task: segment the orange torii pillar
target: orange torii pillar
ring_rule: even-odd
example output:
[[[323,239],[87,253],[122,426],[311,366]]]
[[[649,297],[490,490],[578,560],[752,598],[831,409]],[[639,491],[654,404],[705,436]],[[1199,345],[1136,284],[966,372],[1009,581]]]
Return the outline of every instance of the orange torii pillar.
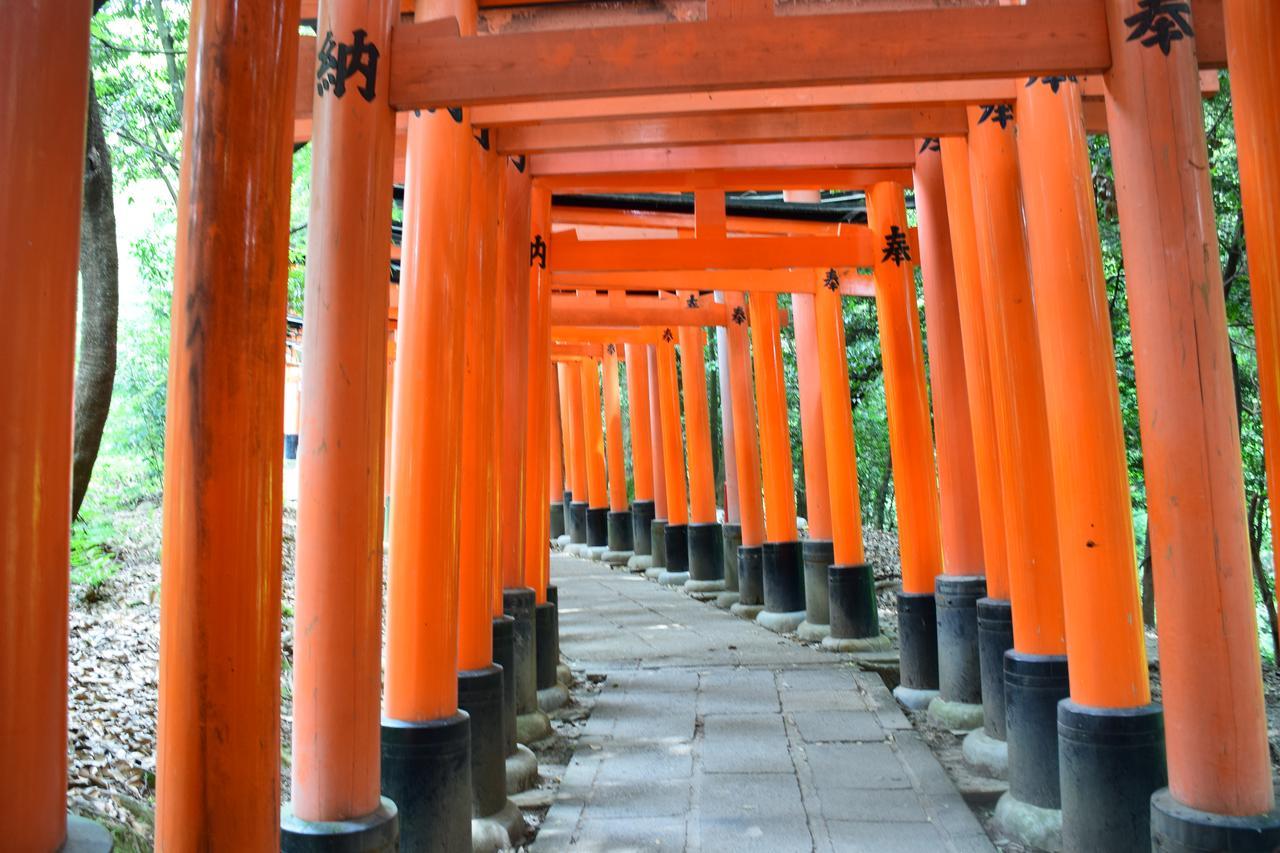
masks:
[[[617,344],[606,344],[603,366],[609,508],[607,520],[607,550],[603,557],[604,562],[617,566],[625,566],[633,555],[632,518],[628,503],[621,407],[621,393]]]
[[[392,452],[392,486],[382,742],[383,789],[400,807],[402,847],[408,849],[463,849],[471,839],[470,720],[458,707],[459,488],[462,441],[464,343],[466,320],[470,176],[475,140],[467,117],[446,110],[409,115],[402,274],[405,284],[400,293]],[[470,0],[417,4],[417,20],[448,14],[458,17],[462,32],[474,34],[476,11]]]
[[[522,842],[524,826],[518,809],[507,799],[504,669],[494,663],[493,584],[500,582],[494,567],[498,558],[498,464],[501,448],[501,385],[498,374],[503,335],[497,331],[500,282],[498,276],[499,207],[503,204],[504,159],[488,151],[479,140],[473,145],[471,164],[469,242],[467,274],[468,311],[465,324],[461,473],[459,492],[459,609],[458,682],[459,708],[470,717],[471,741],[472,830],[473,844],[482,838],[496,847]]]
[[[656,346],[658,373],[658,393],[662,427],[663,458],[667,496],[667,518],[664,532],[665,566],[657,579],[662,585],[682,586],[688,579],[688,506],[685,473],[685,457],[681,421],[679,389],[676,361],[675,335],[667,328]]]
[[[556,367],[562,392],[568,399],[568,439],[567,446],[570,457],[570,502],[568,506],[568,539],[571,545],[566,548],[567,553],[577,552],[576,546],[586,546],[586,445],[582,436],[582,374],[578,365],[561,361]]]
[[[1280,846],[1280,816],[1276,812],[1269,757],[1243,491],[1242,462],[1196,59],[1196,24],[1190,16],[1162,15],[1134,0],[1106,0],[1113,63],[1104,78],[1132,332],[1157,605],[1169,786],[1152,795],[1152,846],[1172,851],[1199,849],[1270,850]],[[1271,110],[1250,117],[1267,124],[1256,144],[1275,144],[1274,91],[1266,90]],[[1239,15],[1232,14],[1236,40],[1241,39]],[[1266,243],[1271,235],[1250,233],[1252,240]],[[1251,98],[1237,108],[1243,111],[1257,104]]]
[[[550,541],[555,542],[566,534],[564,496],[566,480],[563,449],[563,431],[561,413],[561,400],[554,366],[548,368],[552,372],[548,382],[550,430],[549,443],[549,489],[548,487]]]
[[[716,329],[716,351],[717,355],[724,468],[725,474],[725,514],[722,529],[721,547],[725,589],[715,599],[717,606],[726,610],[738,601],[738,552],[742,539],[740,501],[738,490],[737,453],[732,404],[732,371],[727,328],[719,325]],[[714,294],[715,302],[725,304],[725,293],[718,291]]]
[[[690,520],[687,531],[689,576],[683,590],[698,600],[712,600],[725,589],[722,549],[722,531],[717,518],[704,355],[705,333],[701,327],[680,327],[681,365],[690,494]]]
[[[564,476],[563,492],[559,499],[563,507],[564,531],[557,541],[559,545],[567,545],[570,541],[570,505],[571,499],[573,450],[571,443],[570,397],[567,384],[568,375],[559,363],[551,363],[552,379],[556,387],[559,419],[561,427],[560,433],[562,464]]]
[[[306,628],[295,633],[291,800],[282,815],[281,849],[309,850],[318,835],[360,849],[395,851],[399,834],[397,805],[380,794],[380,743],[382,620],[383,467],[386,401],[389,241],[391,213],[384,190],[393,180],[395,115],[388,102],[389,80],[380,78],[372,99],[322,92],[315,96],[310,232],[314,239],[307,256],[303,344],[307,357],[300,416],[299,481],[295,624]],[[318,27],[339,34],[363,29],[374,46],[386,46],[400,11],[394,0],[374,4],[335,0],[320,5]]]
[[[806,619],[796,628],[799,638],[810,641],[820,641],[830,635],[830,620],[828,578],[830,566],[835,562],[828,480],[828,466],[821,381],[822,368],[817,338],[814,295],[797,292],[792,294],[806,501],[809,538],[802,542]],[[849,459],[850,468],[840,475],[847,478],[850,470],[856,481],[856,459]],[[825,281],[826,273],[818,273],[815,277]]]
[[[624,350],[627,375],[627,386],[634,494],[630,509],[632,525],[633,555],[627,566],[634,571],[644,571],[652,565],[652,550],[651,527],[655,514],[654,476],[650,406],[651,402],[647,354],[647,346],[643,344],[627,343]]]
[[[903,682],[912,685],[937,683],[937,625],[919,614],[931,610],[936,576],[940,573],[942,561],[934,455],[913,265],[906,237],[907,225],[902,186],[882,181],[867,191],[868,223],[879,254],[873,269],[881,346],[902,564],[902,589],[898,595],[900,659]]]
[[[589,358],[581,361],[579,366],[583,405],[583,436],[586,459],[588,502],[586,513],[586,551],[581,555],[600,559],[607,548],[608,515],[609,511],[605,459],[600,386],[600,364],[595,358]]]
[[[661,387],[658,348],[656,344],[646,345],[646,360],[648,369],[651,454],[654,485],[654,520],[650,527],[651,555],[650,565],[645,571],[646,578],[657,579],[666,569],[666,532],[668,509],[666,480],[665,447],[661,409]]]
[[[745,618],[754,619],[763,607],[762,554],[765,535],[760,446],[757,435],[757,416],[753,385],[747,310],[742,293],[726,292],[723,299],[732,321],[725,326],[728,354],[725,364],[728,368],[730,385],[728,397],[733,416],[734,454],[738,488],[738,511],[741,525],[736,553],[738,584],[737,594],[728,591],[717,598],[717,605]],[[726,547],[732,542],[726,533]]]
[[[974,206],[970,180],[969,146],[966,137],[946,137],[940,141],[952,254],[954,265],[974,451],[985,568],[986,596],[977,602],[976,610],[984,728],[970,733],[964,741],[965,759],[986,775],[1000,777],[1006,774],[1003,654],[1014,645],[1008,574],[1005,521],[993,391],[993,373],[979,260]]]
[[[888,648],[889,640],[880,633],[873,566],[865,560],[851,395],[849,386],[844,317],[838,277],[833,269],[823,279],[814,296],[814,330],[820,364],[822,426],[826,450],[833,542],[831,563],[824,578],[816,581],[828,589],[831,632],[821,641],[824,647],[839,651],[867,651]]]
[[[507,446],[515,458],[509,459],[500,494],[502,510],[500,526],[502,568],[504,575],[503,612],[513,618],[516,741],[526,745],[551,733],[550,722],[538,703],[537,634],[538,607],[545,601],[545,589],[540,580],[541,568],[537,561],[529,558],[529,527],[543,516],[536,438],[533,434],[533,408],[540,405],[533,396],[534,365],[549,365],[549,354],[530,361],[534,320],[534,309],[530,273],[535,261],[530,249],[530,237],[533,190],[530,176],[510,157],[505,162],[505,189],[499,255],[499,281],[504,304],[503,357],[504,382],[503,417],[525,424],[523,429],[504,431],[523,433],[521,441]],[[518,749],[508,755],[509,767],[523,762],[527,770],[531,756]],[[533,509],[528,502],[536,491],[538,499]],[[536,783],[536,769],[529,784]]]
[[[280,842],[281,490],[284,342],[292,136],[287,118],[294,106],[299,11],[294,3],[206,1],[192,3],[186,87],[184,158],[179,196],[183,225],[178,231],[173,295],[165,451],[157,766],[156,845],[159,849],[274,850]],[[40,211],[76,194],[70,186],[54,198],[50,184],[80,171],[76,165],[48,162],[40,173],[46,198],[21,214],[41,223]],[[31,115],[60,114],[64,96],[80,111],[84,105],[66,85]],[[66,499],[57,497],[66,470],[48,472],[57,485],[40,497],[65,512]],[[76,57],[79,37],[33,43],[42,52],[63,44]],[[58,229],[36,240],[36,248],[73,233]],[[24,220],[6,222],[6,235],[27,233]],[[54,131],[83,135],[79,117]],[[24,48],[7,44],[6,62],[22,58]],[[24,287],[51,280],[34,269]],[[6,192],[15,176],[35,169],[32,164],[6,175]],[[27,736],[57,724],[44,719]],[[54,421],[40,440],[53,443]],[[59,345],[60,333],[36,346]],[[33,684],[23,684],[20,693],[28,700]],[[34,79],[21,84],[45,91]]]
[[[1057,706],[1061,779],[1062,841],[1065,850],[1150,849],[1150,798],[1166,782],[1162,709],[1151,701],[1137,573],[1124,435],[1080,84],[1049,78],[1018,88],[1018,151],[1022,163],[1024,207],[1043,368],[1059,532],[1059,552],[1066,567],[1062,579],[1071,697]]]
[[[5,367],[0,376],[0,409],[5,413],[0,442],[0,530],[0,621],[6,638],[0,645],[0,751],[7,769],[0,777],[0,814],[7,844],[18,850],[52,851],[81,844],[107,850],[112,842],[105,829],[67,813],[68,556],[70,533],[73,409],[78,253],[89,73],[89,23],[92,4],[83,0],[77,4],[21,4],[7,10],[7,26],[0,38],[0,68],[11,83],[0,89],[0,118],[9,130],[0,152],[0,251],[8,276],[0,291],[0,311],[7,329],[0,341]],[[258,340],[263,329],[280,339],[284,313],[250,299],[253,308],[266,310],[222,331],[239,340]],[[265,26],[244,47],[243,64],[275,73],[285,55]],[[279,558],[267,556],[234,566],[237,576],[279,581]],[[246,174],[269,172],[279,152],[256,151]],[[255,422],[255,432],[270,448],[279,429],[279,408],[270,411],[269,435]],[[279,780],[274,769],[265,766],[263,780],[242,776],[248,786],[264,792]],[[265,815],[255,827],[259,841],[270,837],[274,815]],[[255,290],[260,298],[283,293],[280,280]],[[187,618],[233,620],[207,607]],[[270,246],[272,259],[284,264],[283,244]],[[238,513],[250,519],[266,509],[244,506]],[[264,226],[279,223],[249,218],[235,224]],[[246,373],[256,389],[267,377]],[[269,725],[258,732],[276,747]],[[265,372],[284,372],[282,345],[279,363]],[[230,824],[218,827],[219,836],[227,841]],[[242,240],[245,229],[230,228]]]
[[[1015,648],[1006,652],[1003,660],[1009,793],[1002,798],[997,818],[1009,833],[1025,825],[1018,820],[1029,808],[1041,810],[1046,820],[1033,825],[1049,827],[1060,802],[1057,757],[1056,703],[1067,696],[1068,688],[1055,491],[1035,307],[1028,268],[1012,108],[1005,104],[969,108],[971,182],[991,367],[1005,515]]]
[[[935,596],[917,601],[920,615],[937,626],[937,680],[915,684],[904,682],[895,693],[904,704],[935,708],[935,718],[945,717],[951,728],[975,729],[983,725],[982,686],[978,642],[977,602],[986,595],[976,470],[956,284],[939,140],[917,140],[914,183],[929,350],[929,366],[934,407],[943,570],[935,579]]]
[[[753,348],[760,438],[763,458],[766,539],[761,552],[760,574],[764,608],[755,616],[757,622],[778,632],[794,631],[806,616],[801,544],[797,529],[795,496],[776,295],[754,292],[750,298],[750,321],[753,331]],[[744,595],[744,575],[756,572],[756,566],[747,564],[755,557],[746,553],[740,553],[740,595]]]

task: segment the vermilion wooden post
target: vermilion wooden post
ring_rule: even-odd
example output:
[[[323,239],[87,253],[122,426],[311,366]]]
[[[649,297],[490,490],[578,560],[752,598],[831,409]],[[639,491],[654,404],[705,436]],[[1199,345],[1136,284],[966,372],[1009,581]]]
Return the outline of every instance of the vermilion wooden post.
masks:
[[[506,159],[503,166],[505,182],[500,225],[498,271],[502,345],[500,361],[502,374],[501,409],[508,418],[526,412],[530,402],[532,367],[528,361],[531,305],[527,274],[531,179]],[[500,520],[499,524],[500,554],[504,590],[528,588],[525,552],[526,511],[525,496],[531,469],[530,456],[534,452],[533,437],[524,429],[502,429],[502,483],[499,493]]]
[[[1189,850],[1193,836],[1210,848],[1271,849],[1280,844],[1280,820],[1275,812],[1262,692],[1234,388],[1197,71],[1195,28],[1190,12],[1172,19],[1132,0],[1106,0],[1113,64],[1104,78],[1129,302],[1160,636],[1162,692],[1166,719],[1169,786],[1152,797],[1152,844],[1172,850]]]
[[[844,317],[838,277],[825,275],[814,296],[814,327],[820,368],[822,425],[826,450],[833,540],[832,559],[825,577],[814,580],[828,589],[830,613],[830,633],[823,641],[823,646],[839,650],[866,650],[886,647],[889,641],[880,634],[873,567],[865,561],[855,442],[846,350]]]
[[[1066,567],[1062,578],[1071,696],[1058,707],[1065,849],[1100,849],[1119,837],[1149,848],[1150,795],[1165,784],[1162,714],[1151,702],[1137,576],[1125,446],[1108,306],[1079,83],[1052,79],[1031,81],[1019,90],[1017,104],[1024,204],[1042,362],[1059,527],[1059,552]]]
[[[952,253],[954,266],[974,450],[985,575],[986,596],[976,603],[984,727],[966,736],[966,758],[990,774],[1007,772],[1007,751],[1002,747],[1005,737],[1003,655],[1013,646],[1012,613],[1009,597],[1005,518],[993,396],[993,380],[970,181],[969,148],[965,137],[946,137],[940,143]],[[981,756],[998,756],[996,766]]]
[[[667,522],[665,528],[665,569],[658,581],[668,585],[681,585],[688,580],[688,556],[687,539],[688,515],[685,458],[676,362],[675,335],[669,329],[663,331],[663,340],[656,345],[658,376],[658,392],[662,429],[662,442],[667,498]]]
[[[627,343],[625,349],[629,411],[629,428],[634,489],[634,498],[631,504],[632,538],[634,555],[628,566],[634,569],[644,570],[652,566],[652,549],[651,526],[655,517],[653,447],[650,419],[651,399],[646,345]]]
[[[945,713],[951,727],[976,728],[982,723],[982,686],[978,638],[977,602],[985,595],[980,510],[953,257],[939,140],[918,140],[914,176],[921,267],[929,347],[929,366],[933,399],[944,571],[935,579],[935,595],[913,599],[923,621],[936,625],[937,680],[912,687],[939,692],[935,712]],[[899,690],[899,700],[921,703],[925,695]]]
[[[592,549],[607,549],[607,525],[608,503],[600,385],[600,363],[594,359],[584,359],[580,364],[583,406],[583,433],[586,456],[588,504],[587,513],[587,548]]]
[[[1274,48],[1280,38],[1280,11],[1275,5],[1226,0],[1224,6],[1230,79],[1246,234],[1249,238],[1247,247],[1263,416],[1264,451],[1273,530],[1280,507],[1280,206],[1280,154],[1274,140],[1280,125],[1280,105],[1271,82],[1280,77],[1280,56]]]
[[[724,517],[720,544],[725,586],[725,591],[718,594],[715,599],[716,606],[726,610],[739,600],[738,563],[738,549],[741,545],[741,518],[739,504],[736,440],[734,434],[733,408],[731,404],[733,367],[729,353],[728,333],[725,327],[719,326],[715,329],[722,442],[722,454],[724,473]],[[714,299],[723,305],[726,294],[717,291]]]
[[[558,540],[566,532],[563,500],[566,482],[565,475],[563,447],[564,439],[561,415],[561,405],[559,389],[555,367],[548,365],[550,373],[548,380],[550,430],[549,441],[549,469],[548,496],[550,511],[549,519],[550,537],[553,541]]]
[[[659,371],[657,344],[646,345],[646,356],[650,396],[650,427],[652,462],[654,485],[654,505],[655,519],[651,526],[651,548],[652,556],[650,568],[646,570],[646,576],[659,577],[666,567],[665,531],[668,519],[665,456],[665,447],[661,409],[662,392]]]
[[[184,159],[178,206],[183,224],[177,236],[166,428],[161,601],[156,844],[162,849],[273,849],[279,844],[280,692],[280,536],[284,343],[291,149],[290,116],[294,99],[298,22],[298,7],[286,2],[199,0],[192,5],[184,120]]]
[[[400,807],[402,846],[452,848],[470,844],[471,797],[468,717],[458,712],[458,515],[464,342],[471,159],[476,142],[466,115],[443,110],[409,116],[401,287],[398,323],[398,354],[395,387],[385,689],[383,712],[383,789]],[[449,14],[458,18],[463,33],[475,32],[475,6],[468,0],[419,3],[414,13],[418,21]]]
[[[804,620],[804,605],[802,553],[797,530],[796,509],[777,305],[774,294],[750,294],[750,317],[763,470],[766,530],[761,569],[764,608],[756,616],[757,622],[778,631],[792,631]]]
[[[969,108],[971,180],[991,365],[1006,522],[1014,640],[1014,649],[1005,653],[1004,672],[1010,789],[1005,807],[1017,811],[1024,804],[1048,810],[1058,810],[1057,732],[1051,707],[1068,693],[1056,505],[1036,318],[1027,267],[1014,124],[1010,105]],[[1015,813],[1002,820],[1002,827],[1015,830],[1019,824]]]
[[[372,850],[396,850],[398,819],[395,803],[380,798],[380,751],[384,417],[386,413],[388,278],[392,205],[387,190],[393,179],[395,115],[388,102],[389,77],[385,74],[345,82],[346,94],[318,89],[313,106],[313,170],[303,340],[307,369],[302,373],[295,625],[294,677],[292,799],[282,818],[281,846],[287,850],[308,848],[316,834],[339,835]],[[318,10],[317,30],[345,42],[358,29],[379,52],[386,50],[400,8],[393,2],[368,3],[328,0]]]
[[[632,520],[629,508],[621,407],[621,394],[617,345],[610,343],[606,347],[603,365],[607,463],[609,495],[609,510],[607,536],[609,550],[606,554],[606,562],[622,566],[633,555]]]
[[[10,8],[0,43],[0,70],[11,83],[0,88],[0,121],[6,129],[0,147],[0,257],[5,258],[6,278],[0,289],[0,311],[7,329],[0,341],[4,367],[0,374],[0,531],[0,619],[5,638],[0,644],[0,751],[7,769],[0,777],[0,820],[5,828],[5,842],[20,850],[55,850],[91,831],[93,841],[106,842],[106,833],[66,814],[68,571],[73,397],[80,211],[84,162],[91,3],[82,0],[57,7],[27,3]],[[271,64],[279,57],[267,46],[268,33],[249,52],[256,63]],[[272,428],[279,433],[278,411]]]
[[[586,544],[586,477],[582,451],[581,388],[580,375],[576,365],[560,362],[556,366],[558,380],[564,404],[563,408],[566,458],[566,466],[569,472],[569,500],[566,525],[571,544]]]
[[[721,529],[717,519],[704,353],[705,335],[701,327],[680,327],[679,335],[690,492],[690,522],[688,526],[688,556],[689,578],[684,587],[693,597],[706,600],[714,597],[724,589]]]
[[[733,413],[735,460],[738,482],[739,517],[741,522],[741,544],[737,551],[739,584],[737,600],[726,601],[733,613],[753,620],[763,607],[763,548],[765,533],[760,444],[757,434],[757,418],[747,309],[741,293],[724,293],[724,302],[730,314],[730,321],[726,328],[730,367],[730,403]]]
[[[816,328],[814,296],[807,292],[792,293],[792,304],[798,381],[808,537],[802,544],[806,617],[796,631],[803,640],[818,641],[830,635],[830,607],[827,581],[829,568],[834,562],[832,513],[830,504],[827,450],[823,417],[822,370]],[[817,273],[814,278],[825,281],[825,273]]]

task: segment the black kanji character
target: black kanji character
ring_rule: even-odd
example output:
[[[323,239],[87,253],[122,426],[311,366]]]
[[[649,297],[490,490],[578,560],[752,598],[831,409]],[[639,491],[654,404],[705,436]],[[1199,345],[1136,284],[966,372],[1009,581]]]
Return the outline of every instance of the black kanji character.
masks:
[[[610,342],[607,346],[607,353],[610,355],[616,355],[616,345]]]
[[[488,128],[482,128],[479,134],[475,134],[475,138],[482,148],[486,151],[490,150],[490,134]]]
[[[1038,79],[1042,84],[1050,87],[1055,95],[1058,93],[1061,85],[1065,82],[1077,83],[1078,79],[1076,75],[1056,75],[1058,76],[1029,77],[1025,88],[1031,87]]]
[[[539,233],[531,244],[530,257],[530,267],[537,261],[541,269],[546,269],[547,259],[547,244]]]
[[[1002,129],[1007,129],[1008,125],[1013,119],[1013,108],[1007,104],[997,104],[995,105],[982,105],[978,124],[982,124],[989,120],[993,120],[999,124]]]
[[[939,138],[933,137],[925,137],[920,148],[918,153],[924,153],[927,151],[936,152],[940,151],[940,142]]]
[[[517,156],[519,157],[510,158],[514,166],[519,173],[523,174],[526,166],[526,159],[524,155]]]
[[[672,342],[673,338],[674,337],[670,328],[666,328],[661,336],[663,340],[668,343]]]
[[[903,261],[910,261],[911,259],[907,234],[896,225],[892,225],[889,233],[885,235],[885,246],[883,250],[882,262],[891,261],[900,267]]]
[[[322,96],[331,89],[338,99],[345,95],[347,81],[359,73],[365,83],[356,90],[368,102],[373,102],[375,95],[378,63],[380,52],[372,42],[366,43],[367,31],[363,29],[353,30],[353,40],[350,44],[338,42],[334,39],[332,31],[327,32],[318,53],[319,66],[316,74],[318,95]]]
[[[1138,0],[1139,11],[1125,19],[1124,23],[1131,29],[1127,41],[1141,40],[1141,44],[1147,47],[1158,46],[1164,55],[1169,55],[1172,43],[1195,35],[1189,19],[1191,12],[1190,3],[1173,0]]]
[[[732,312],[731,318],[736,325],[742,325],[746,320],[746,312],[742,306],[736,306]]]
[[[691,294],[688,298],[686,303],[688,308],[699,308],[699,302],[696,294]]]
[[[826,272],[823,285],[833,292],[838,291],[840,287],[840,283],[838,275],[835,269],[831,268]]]

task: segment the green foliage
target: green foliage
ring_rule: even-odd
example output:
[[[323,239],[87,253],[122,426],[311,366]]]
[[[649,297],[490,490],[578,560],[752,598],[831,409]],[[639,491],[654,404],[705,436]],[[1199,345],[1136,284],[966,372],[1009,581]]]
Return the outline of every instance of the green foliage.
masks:
[[[108,544],[116,534],[110,512],[86,504],[72,526],[70,557],[71,581],[85,601],[90,603],[100,598],[102,586],[115,574],[118,566],[115,557]]]

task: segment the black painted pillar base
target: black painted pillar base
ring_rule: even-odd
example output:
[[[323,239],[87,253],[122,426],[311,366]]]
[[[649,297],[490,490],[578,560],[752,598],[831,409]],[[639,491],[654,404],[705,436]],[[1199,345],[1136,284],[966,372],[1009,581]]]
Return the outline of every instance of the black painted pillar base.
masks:
[[[516,732],[516,685],[514,676],[516,671],[514,631],[515,621],[512,617],[505,614],[493,619],[493,659],[495,664],[503,669],[503,721],[504,755],[509,756],[515,752],[517,743]]]
[[[802,556],[804,579],[805,607],[805,620],[797,627],[797,633],[801,640],[819,642],[830,635],[830,613],[828,579],[829,568],[834,562],[833,542],[829,540],[810,540],[802,541]]]
[[[631,505],[632,540],[632,549],[637,556],[652,556],[651,526],[655,516],[655,506],[653,501],[633,501]]]
[[[571,544],[586,544],[588,540],[587,522],[588,508],[586,501],[572,501],[569,506],[568,529]]]
[[[623,511],[609,511],[607,517],[607,546],[610,552],[634,552],[632,517],[630,510]]]
[[[1011,650],[1005,653],[1004,664],[1007,737],[1009,745],[1009,773],[1010,791],[1016,799],[1042,808],[1057,809],[1061,808],[1057,715],[1058,704],[1069,696],[1067,657],[1060,655],[1033,655]]]
[[[664,585],[681,586],[688,580],[688,526],[684,524],[676,525],[668,523],[665,528],[666,570],[660,574],[658,578],[659,583]]]
[[[687,528],[689,577],[684,586],[684,590],[696,598],[709,600],[724,590],[723,534],[720,523],[690,523]]]
[[[645,571],[646,577],[657,579],[666,569],[667,558],[666,539],[666,531],[667,523],[665,519],[655,519],[651,524],[651,567]]]
[[[826,583],[828,591],[828,605],[831,630],[829,640],[874,640],[878,643],[883,641],[879,625],[873,568],[869,563],[853,565],[832,565],[827,568]]]
[[[400,849],[408,853],[452,853],[471,849],[472,790],[470,764],[470,719],[466,713],[460,712],[451,717],[423,722],[410,722],[384,718],[381,727],[381,786],[383,794],[397,804],[400,820]]]
[[[503,670],[498,666],[492,665],[481,669],[460,671],[458,675],[458,707],[470,717],[470,765],[472,796],[472,817],[485,817],[497,814],[507,803],[503,709]]]
[[[1225,816],[1194,809],[1177,802],[1167,788],[1161,788],[1151,797],[1150,810],[1152,845],[1150,849],[1158,853],[1203,853],[1207,851],[1229,851],[1233,853],[1273,853],[1280,848],[1280,807],[1261,815],[1247,816]]]
[[[535,605],[536,663],[536,686],[539,691],[552,687],[557,683],[556,669],[558,661],[556,642],[556,606],[550,602]]]
[[[586,543],[589,548],[608,548],[608,517],[609,511],[607,507],[589,507],[586,511]]]
[[[549,532],[550,538],[553,542],[557,540],[566,533],[566,528],[565,509],[562,503],[558,502],[550,503],[549,509],[550,515],[550,523]]]
[[[1007,600],[986,597],[978,600],[976,604],[984,725],[984,730],[989,737],[999,741],[1006,741],[1006,724],[1004,666],[1004,654],[1013,647],[1013,636],[1011,603]]]
[[[802,546],[800,541],[765,542],[763,546],[763,578],[764,610],[756,616],[756,621],[763,626],[779,633],[793,632],[805,618],[805,594],[802,555]]]
[[[400,848],[399,815],[397,807],[389,798],[382,797],[378,808],[370,814],[357,818],[331,822],[307,821],[298,818],[294,815],[291,802],[282,808],[280,848],[283,853],[396,853]],[[73,844],[71,837],[62,849],[68,853],[78,853],[82,848]],[[106,851],[111,851],[111,839],[104,829],[100,831],[106,836]]]
[[[901,683],[917,690],[936,690],[939,685],[936,598],[930,593],[897,593],[897,608],[899,616],[899,635]]]
[[[763,563],[763,546],[739,546],[738,553],[739,600],[729,608],[733,614],[752,620],[764,609]]]
[[[516,709],[517,716],[531,713],[538,710],[536,689],[536,631],[534,619],[536,600],[534,590],[524,587],[503,589],[504,613],[513,618],[514,674]]]
[[[1057,713],[1063,846],[1067,851],[1098,851],[1102,853],[1151,850],[1151,796],[1167,783],[1162,709],[1155,703],[1135,708],[1097,708],[1080,705],[1068,699],[1059,703]]]
[[[739,601],[739,557],[738,550],[741,546],[741,525],[733,523],[724,523],[722,527],[722,538],[721,551],[723,566],[725,588],[715,599],[716,606],[726,610]]]
[[[939,696],[932,700],[929,706],[929,719],[935,725],[957,731],[971,731],[983,726],[982,684],[978,650],[977,601],[985,595],[985,576],[959,576],[939,575],[935,581],[936,605],[936,648]]]

